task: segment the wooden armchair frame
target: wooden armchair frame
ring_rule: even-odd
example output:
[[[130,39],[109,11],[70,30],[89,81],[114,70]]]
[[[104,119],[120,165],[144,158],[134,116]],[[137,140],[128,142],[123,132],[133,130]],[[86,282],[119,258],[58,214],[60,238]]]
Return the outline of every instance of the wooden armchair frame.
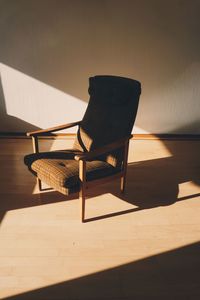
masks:
[[[122,194],[125,190],[126,179],[127,165],[129,144],[129,140],[133,135],[127,137],[106,145],[95,150],[79,154],[75,156],[75,160],[79,161],[79,171],[80,189],[79,193],[80,205],[81,203],[80,209],[81,221],[84,222],[85,218],[85,209],[86,189],[95,185],[98,183],[105,183],[116,178],[120,178],[120,187]],[[91,181],[86,181],[86,166],[87,160],[91,160],[91,159],[103,154],[110,152],[117,149],[121,148],[124,147],[124,155],[121,170],[117,173],[104,178],[98,179]],[[80,126],[81,121],[76,121],[78,122],[69,123],[46,129],[39,130],[27,133],[27,136],[32,137],[33,149],[34,153],[39,153],[39,144],[38,137],[47,136],[51,136],[53,132],[69,128],[76,126]],[[42,191],[41,181],[37,176],[37,184],[40,191]]]

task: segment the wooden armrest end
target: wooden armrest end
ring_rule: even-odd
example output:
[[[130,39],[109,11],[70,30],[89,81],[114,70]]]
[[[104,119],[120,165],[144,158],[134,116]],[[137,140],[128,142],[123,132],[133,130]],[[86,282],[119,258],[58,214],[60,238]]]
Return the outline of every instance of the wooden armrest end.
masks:
[[[27,132],[26,135],[29,136],[42,136],[50,134],[53,132],[69,128],[79,125],[80,125],[81,121],[77,121],[77,122],[70,123],[61,125],[46,129],[43,129],[31,132]]]

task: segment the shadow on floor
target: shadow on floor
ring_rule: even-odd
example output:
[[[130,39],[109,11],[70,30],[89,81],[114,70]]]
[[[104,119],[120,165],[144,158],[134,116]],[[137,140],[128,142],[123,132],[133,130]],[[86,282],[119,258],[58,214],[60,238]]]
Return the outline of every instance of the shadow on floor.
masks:
[[[105,184],[93,189],[88,190],[87,194],[89,198],[95,196],[101,195],[109,192],[113,194],[117,197],[135,206],[130,209],[96,217],[86,220],[86,222],[112,217],[141,210],[171,205],[177,202],[200,196],[200,193],[188,195],[182,197],[178,197],[179,189],[179,184],[190,181],[197,185],[200,185],[200,177],[199,172],[200,166],[199,162],[200,144],[197,140],[191,144],[186,141],[180,141],[176,142],[170,141],[165,141],[167,147],[175,154],[170,157],[148,160],[128,164],[127,183],[126,193],[122,195],[119,191],[119,180]],[[34,180],[23,165],[23,162],[19,160],[12,163],[13,172],[9,172],[10,174],[18,172],[19,165],[22,164],[22,173],[15,177],[10,178],[9,188],[5,195],[6,201],[0,201],[0,207],[1,217],[3,217],[4,213],[9,210],[17,209],[34,206],[43,205],[56,202],[77,199],[79,195],[73,194],[68,197],[54,191],[38,194],[32,194],[32,190],[26,188],[26,193],[23,193],[23,184],[28,186],[32,189]],[[21,190],[20,197],[16,197],[15,193],[9,193],[20,186]],[[8,166],[6,163],[5,168],[2,172],[6,174]],[[27,178],[24,177],[27,171]],[[20,159],[23,160],[23,154]]]
[[[185,149],[180,157],[176,155],[170,157],[150,160],[133,163],[128,164],[127,181],[127,187],[124,195],[119,193],[119,182],[114,182],[109,185],[109,191],[114,194],[119,198],[135,206],[134,208],[119,212],[112,213],[107,215],[95,217],[86,221],[92,221],[117,216],[122,214],[135,212],[141,210],[171,205],[179,201],[188,200],[193,198],[200,197],[200,192],[180,197],[178,196],[179,192],[179,184],[188,182],[192,182],[197,185],[200,185],[200,175],[199,171],[200,167],[199,161],[200,145],[199,141],[196,143],[196,147],[190,147],[190,144],[185,141],[176,142],[180,148],[185,147]],[[172,147],[174,143],[168,140],[168,144]],[[173,152],[175,153],[175,148]]]
[[[195,243],[174,250],[155,255],[117,267],[71,280],[70,280],[10,297],[3,298],[9,300],[21,300],[25,299],[44,300],[59,300],[63,299],[68,300],[88,300],[93,299],[98,300],[103,299],[116,300],[165,299],[180,300],[191,299],[195,300],[200,299],[199,279],[200,273],[200,243]]]

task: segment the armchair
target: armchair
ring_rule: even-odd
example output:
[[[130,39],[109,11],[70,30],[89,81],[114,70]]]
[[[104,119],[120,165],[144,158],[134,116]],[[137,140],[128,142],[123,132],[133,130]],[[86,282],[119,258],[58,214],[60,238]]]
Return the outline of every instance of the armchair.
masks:
[[[36,176],[38,184],[39,190],[41,190],[41,181],[43,181],[51,187],[65,195],[68,195],[78,191],[81,205],[81,221],[84,222],[85,218],[85,207],[86,189],[96,185],[102,183],[119,178],[121,179],[121,192],[125,192],[126,175],[129,141],[132,136],[131,133],[136,116],[141,89],[141,85],[138,81],[122,77],[114,76],[94,76],[89,79],[89,89],[90,99],[84,116],[82,121],[62,125],[43,130],[33,131],[26,134],[32,138],[33,144],[33,153],[25,156],[24,161],[30,171]],[[78,126],[76,138],[72,149],[58,151],[42,152],[39,151],[38,140],[40,136],[50,135],[54,132],[68,128]]]

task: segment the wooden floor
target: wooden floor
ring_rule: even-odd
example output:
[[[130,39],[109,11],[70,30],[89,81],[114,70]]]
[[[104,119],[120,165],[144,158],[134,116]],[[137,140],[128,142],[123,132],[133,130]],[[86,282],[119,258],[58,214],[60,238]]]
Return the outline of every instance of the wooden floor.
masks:
[[[0,215],[1,219],[0,230],[0,299],[71,300],[97,300],[170,299],[200,299],[200,141],[175,141],[141,140],[131,141],[126,194],[122,196],[119,191],[119,182],[106,184],[89,191],[86,206],[86,215],[88,222],[81,224],[79,219],[79,206],[78,195],[68,198],[56,192],[45,192],[40,195],[35,187],[35,178],[31,175],[23,164],[23,156],[31,151],[31,141],[24,139],[0,139]],[[46,140],[41,142],[41,150],[71,147],[71,140],[54,141]]]

